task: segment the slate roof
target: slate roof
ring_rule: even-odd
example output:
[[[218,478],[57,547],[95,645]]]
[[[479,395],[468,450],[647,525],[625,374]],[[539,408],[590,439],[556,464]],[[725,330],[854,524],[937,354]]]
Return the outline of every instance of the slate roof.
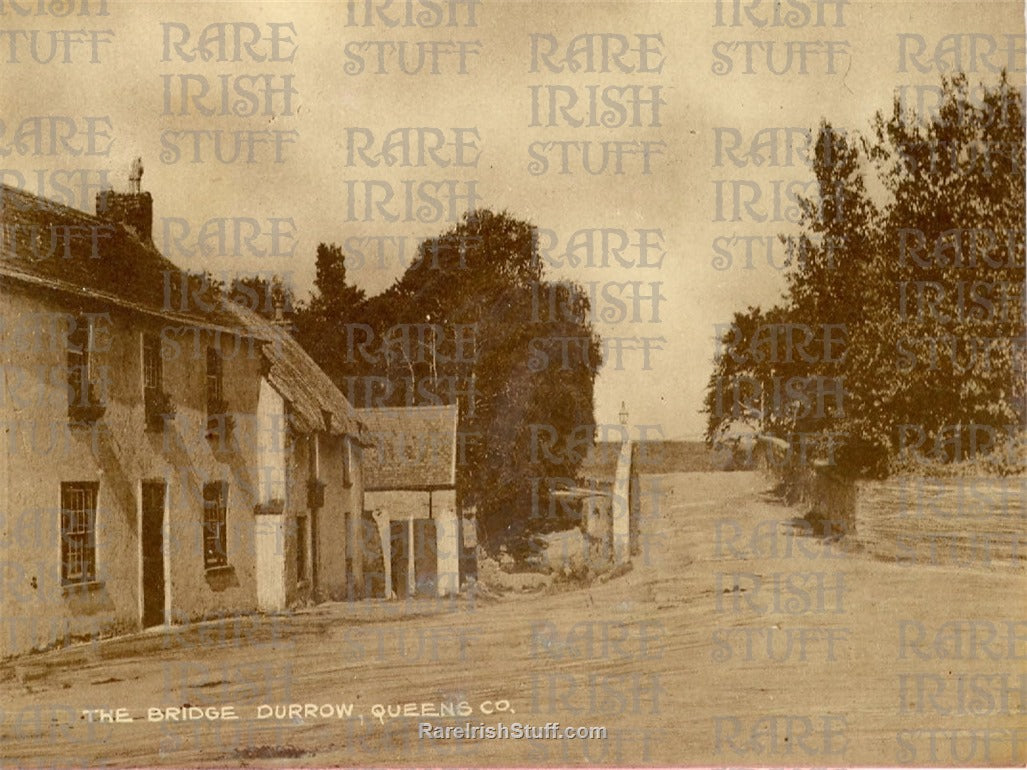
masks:
[[[78,296],[111,303],[170,320],[219,328],[233,328],[236,320],[213,302],[203,307],[193,299],[182,302],[182,284],[191,289],[198,286],[198,279],[187,275],[149,243],[141,240],[126,227],[6,185],[0,185],[0,274],[2,278],[43,289],[70,292]]]
[[[396,490],[424,490],[456,488],[456,473],[458,405],[432,406],[357,409],[357,414],[366,427],[363,461],[365,491]]]
[[[261,341],[269,383],[290,403],[293,425],[302,432],[322,431],[359,436],[361,427],[353,406],[291,336],[253,311],[225,299],[210,303],[181,302],[181,289],[198,287],[197,278],[191,277],[128,228],[2,184],[0,194],[0,283],[14,282],[43,291],[60,293],[64,302],[73,306],[75,298],[110,304],[177,323],[231,331]]]

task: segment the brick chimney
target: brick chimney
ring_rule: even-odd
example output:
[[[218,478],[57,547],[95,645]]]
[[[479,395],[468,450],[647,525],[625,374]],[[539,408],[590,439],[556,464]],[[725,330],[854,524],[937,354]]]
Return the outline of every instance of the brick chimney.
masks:
[[[152,242],[153,199],[149,192],[118,193],[111,190],[105,190],[96,194],[96,216],[107,221],[124,225],[134,232],[137,238],[145,242]]]

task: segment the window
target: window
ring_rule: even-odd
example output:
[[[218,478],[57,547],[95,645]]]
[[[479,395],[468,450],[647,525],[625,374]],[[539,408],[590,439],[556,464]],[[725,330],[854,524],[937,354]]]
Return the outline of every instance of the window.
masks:
[[[98,482],[71,482],[61,484],[61,576],[63,585],[86,583],[95,580],[96,575],[95,544],[95,525]]]
[[[146,334],[143,338],[143,354],[144,388],[159,390],[163,387],[163,377],[161,351],[161,342],[159,336],[152,334]]]
[[[91,353],[96,349],[93,338],[94,328],[91,318],[86,317],[72,317],[71,324],[67,338],[67,361],[68,407],[69,416],[74,420],[91,419],[98,418],[104,409],[96,392],[94,365]]]
[[[307,515],[298,514],[296,518],[296,534],[297,538],[296,547],[297,563],[297,581],[303,581],[307,579],[308,550]]]
[[[88,405],[88,385],[90,381],[90,347],[89,343],[90,329],[88,323],[83,323],[78,319],[73,319],[74,328],[69,333],[67,339],[67,351],[69,394],[69,408]]]
[[[228,486],[226,482],[217,481],[204,484],[203,491],[203,540],[204,564],[207,569],[225,566],[228,564],[227,555],[227,500]]]
[[[160,429],[163,425],[165,410],[165,397],[163,391],[163,367],[160,338],[153,334],[143,334],[143,378],[145,417],[147,428]]]
[[[208,416],[222,414],[226,411],[223,399],[223,360],[221,352],[217,348],[208,347],[206,353],[207,411]]]

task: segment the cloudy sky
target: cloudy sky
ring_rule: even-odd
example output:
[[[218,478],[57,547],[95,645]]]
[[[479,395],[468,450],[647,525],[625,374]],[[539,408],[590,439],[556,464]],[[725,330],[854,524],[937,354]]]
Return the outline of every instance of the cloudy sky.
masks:
[[[657,425],[669,439],[695,436],[704,424],[698,409],[714,351],[714,326],[747,305],[773,303],[783,290],[781,273],[762,256],[746,267],[743,241],[734,241],[732,265],[716,262],[715,240],[793,233],[793,202],[786,198],[811,180],[802,156],[779,144],[775,161],[756,166],[744,155],[756,131],[776,127],[809,130],[824,118],[852,130],[867,130],[873,111],[888,107],[898,88],[908,96],[939,82],[938,64],[962,67],[974,81],[995,81],[1000,66],[1024,67],[1022,5],[1002,2],[783,3],[701,2],[448,2],[328,2],[141,3],[75,1],[70,15],[38,14],[38,3],[0,5],[2,180],[91,211],[95,185],[105,172],[116,189],[125,189],[132,158],[143,156],[143,185],[155,198],[154,242],[184,267],[223,273],[266,271],[287,275],[301,297],[310,290],[317,242],[336,241],[351,255],[351,279],[374,294],[396,279],[419,239],[450,228],[448,206],[405,205],[406,190],[475,192],[481,205],[503,210],[552,231],[556,257],[586,230],[606,230],[606,243],[622,257],[603,261],[602,234],[594,234],[596,264],[553,267],[550,275],[578,280],[597,292],[597,327],[606,338],[654,338],[647,365],[641,350],[624,350],[619,369],[612,355],[597,380],[597,420],[615,423],[623,399],[634,423]],[[410,165],[369,165],[391,129],[424,127],[428,149],[441,134],[444,144],[419,165],[416,144]],[[198,247],[198,234],[220,217],[245,236],[253,219],[260,237],[236,252],[232,242]],[[634,281],[642,295],[661,294],[657,319],[651,300],[640,299],[635,324],[619,318],[620,298],[630,310]],[[55,128],[36,143],[15,137],[41,115]],[[367,191],[393,199],[366,217]],[[278,254],[270,253],[273,219],[279,220]],[[641,238],[649,244],[649,266],[639,265]],[[736,209],[734,192],[760,199]],[[590,153],[592,175],[581,166],[583,147]],[[89,117],[97,128],[90,153]]]

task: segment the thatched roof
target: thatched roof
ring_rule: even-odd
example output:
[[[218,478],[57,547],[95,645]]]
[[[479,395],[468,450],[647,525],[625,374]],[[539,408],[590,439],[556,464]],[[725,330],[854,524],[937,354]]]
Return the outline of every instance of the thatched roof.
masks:
[[[202,302],[194,290],[200,286],[198,278],[187,274],[158,251],[151,243],[141,240],[127,227],[5,185],[0,185],[0,274],[4,280],[40,290],[70,293],[82,299],[115,305],[171,321],[230,330],[236,323],[218,302]]]
[[[356,411],[327,375],[323,372],[290,334],[253,311],[231,302],[229,308],[255,336],[265,341],[261,346],[268,382],[289,404],[292,426],[303,433],[320,432],[353,436],[363,440],[362,426]]]

